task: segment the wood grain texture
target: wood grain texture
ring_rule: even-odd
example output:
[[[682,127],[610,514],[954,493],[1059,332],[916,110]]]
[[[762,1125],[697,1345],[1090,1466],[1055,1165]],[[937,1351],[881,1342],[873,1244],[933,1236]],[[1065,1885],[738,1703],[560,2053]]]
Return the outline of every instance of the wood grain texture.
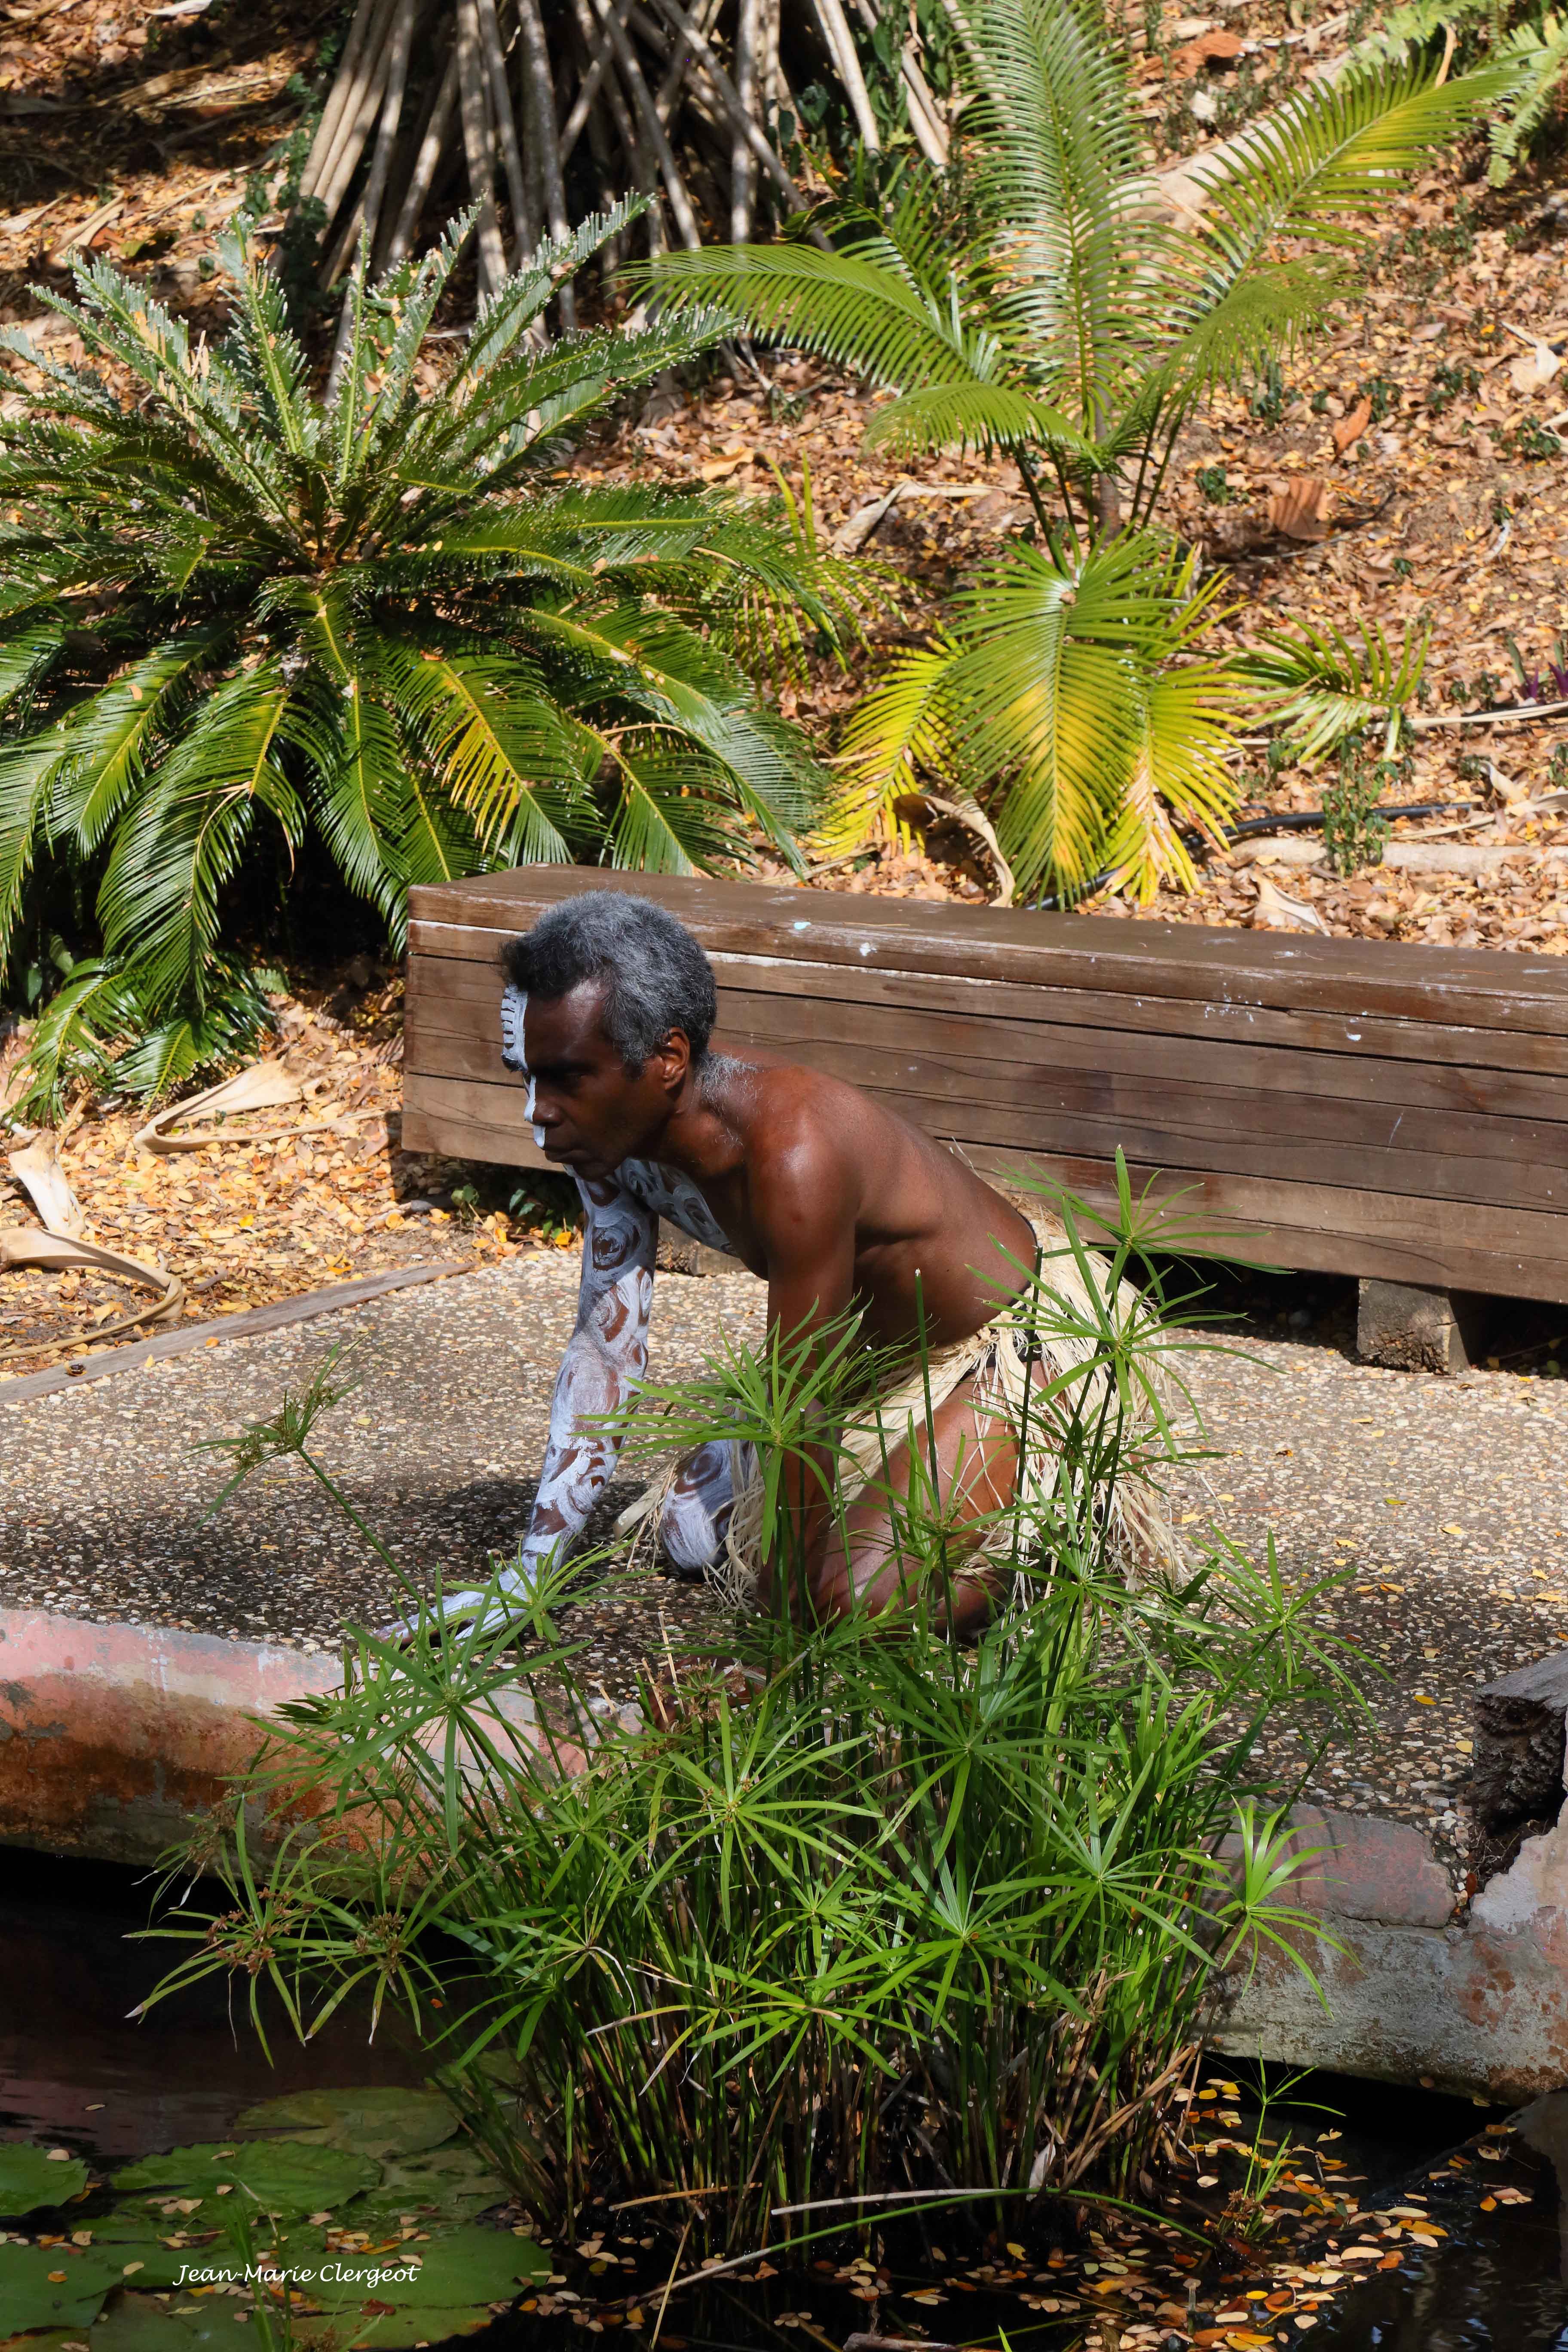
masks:
[[[768,1060],[800,1061],[858,1085],[994,1174],[1026,1159],[1092,1204],[1109,1210],[1118,1147],[1174,1217],[1205,1222],[1207,1250],[1275,1264],[1568,1301],[1568,974],[1552,960],[1054,917],[691,880],[536,868],[414,895],[405,1045],[405,1147],[542,1166],[522,1118],[523,1088],[501,1066],[497,1013],[500,946],[548,906],[585,887],[631,887],[679,912],[712,957],[721,992],[719,1045]]]

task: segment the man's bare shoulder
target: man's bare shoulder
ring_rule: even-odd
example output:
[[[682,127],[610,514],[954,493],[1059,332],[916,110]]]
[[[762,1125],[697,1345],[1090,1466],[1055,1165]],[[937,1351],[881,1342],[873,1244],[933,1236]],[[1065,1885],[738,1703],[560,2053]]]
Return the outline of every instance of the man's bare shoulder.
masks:
[[[803,1198],[842,1203],[858,1196],[871,1168],[886,1169],[889,1156],[903,1141],[915,1141],[912,1130],[859,1089],[837,1077],[797,1065],[747,1064],[741,1096],[741,1126],[752,1200],[760,1209],[767,1202],[794,1205]]]

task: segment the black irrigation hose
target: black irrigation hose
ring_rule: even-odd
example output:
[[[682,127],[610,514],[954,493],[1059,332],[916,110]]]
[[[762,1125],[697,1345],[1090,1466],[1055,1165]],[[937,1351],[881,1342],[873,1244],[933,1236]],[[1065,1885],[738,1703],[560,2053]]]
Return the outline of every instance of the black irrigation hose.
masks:
[[[1326,812],[1321,808],[1247,819],[1218,829],[1229,843],[1289,831],[1307,831],[1324,824]],[[1405,804],[1378,809],[1374,814],[1381,818],[1408,817],[1414,818],[1441,815],[1471,810],[1478,804],[1473,800],[1461,803]],[[1053,892],[1030,904],[1026,911],[1060,911],[1062,905],[1061,894]],[[1104,869],[1093,877],[1078,896],[1079,899],[1091,896],[1111,879],[1116,869]],[[1194,828],[1177,828],[1189,848],[1199,849],[1212,837]]]

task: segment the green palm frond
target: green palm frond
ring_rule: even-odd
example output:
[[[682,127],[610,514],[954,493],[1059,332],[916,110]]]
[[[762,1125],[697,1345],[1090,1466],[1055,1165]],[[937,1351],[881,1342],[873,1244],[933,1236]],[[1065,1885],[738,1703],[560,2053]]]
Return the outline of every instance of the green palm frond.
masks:
[[[1520,66],[1503,62],[1439,83],[1432,68],[1419,64],[1364,66],[1338,79],[1308,83],[1210,159],[1199,158],[1191,173],[1205,196],[1198,236],[1224,273],[1235,273],[1284,236],[1309,236],[1321,243],[1349,243],[1357,236],[1353,218],[1386,200],[1392,184],[1429,162],[1433,154],[1516,90],[1523,78]]]
[[[557,283],[636,216],[640,199],[544,246],[496,294],[432,387],[428,333],[461,243],[460,223],[440,250],[356,287],[331,396],[315,394],[275,279],[239,227],[221,241],[231,320],[222,341],[200,344],[132,278],[103,262],[78,266],[75,300],[49,298],[83,340],[89,364],[67,369],[12,334],[26,362],[0,436],[0,963],[59,864],[91,874],[106,961],[65,1000],[46,1090],[114,1065],[117,1083],[165,1087],[241,1033],[223,928],[243,888],[314,827],[343,878],[402,940],[408,887],[524,860],[604,859],[673,871],[741,855],[755,836],[791,857],[826,787],[801,737],[765,708],[757,686],[800,663],[803,629],[834,646],[854,632],[864,591],[855,568],[819,551],[797,517],[729,497],[563,479],[566,438],[635,385],[709,349],[731,323],[703,304],[628,333],[605,327],[536,348],[529,332]],[[96,361],[132,378],[129,403],[93,371]],[[145,1051],[128,1051],[127,1006],[149,1033]]]
[[[1246,656],[1246,675],[1261,696],[1264,716],[1293,736],[1298,760],[1311,764],[1329,755],[1348,735],[1378,724],[1396,735],[1398,719],[1420,694],[1431,635],[1431,624],[1405,625],[1400,643],[1392,644],[1377,623],[1357,623],[1359,644],[1340,629],[1302,625],[1294,633],[1271,633]]]
[[[958,648],[948,639],[932,647],[914,649],[897,656],[860,699],[845,727],[840,757],[844,782],[823,818],[819,832],[823,851],[830,856],[845,856],[863,845],[879,823],[896,827],[898,800],[921,790],[929,778],[946,789],[961,785],[961,771],[945,702],[946,685]]]
[[[147,776],[149,759],[166,738],[194,667],[213,656],[224,633],[197,631],[158,646],[76,708],[64,723],[64,758],[53,795],[52,825],[56,835],[69,833],[83,854],[94,853],[129,795]]]
[[[830,252],[786,239],[773,247],[712,247],[665,257],[652,274],[662,300],[716,303],[757,334],[808,350],[864,374],[873,383],[899,386],[986,380],[997,337],[973,326],[977,290],[954,268],[941,296],[922,285],[889,236],[875,236]]]
[[[503,827],[510,829],[522,863],[570,863],[568,832],[584,787],[581,739],[533,665],[515,656],[437,646],[419,650],[399,647],[386,656],[398,709],[419,732],[432,774],[455,809],[466,815],[480,845],[492,843]]]
[[[107,950],[120,962],[135,969],[153,1006],[173,1004],[188,993],[200,1004],[205,971],[218,931],[218,891],[233,877],[260,811],[271,814],[292,845],[302,837],[302,809],[284,763],[294,690],[276,658],[262,660],[225,681],[192,712],[153,790],[137,803],[117,830],[99,898]]]
[[[931,652],[904,657],[866,700],[847,746],[862,799],[841,803],[837,820],[847,833],[930,776],[947,788],[969,776],[993,778],[991,815],[1001,852],[1023,893],[1048,880],[1069,897],[1110,865],[1147,889],[1150,876],[1191,874],[1171,820],[1217,825],[1234,803],[1223,754],[1232,738],[1238,688],[1219,666],[1196,658],[1192,648],[1211,617],[1212,594],[1194,596],[1190,573],[1152,539],[1122,538],[1070,562],[1038,548],[1019,547],[988,569],[958,603],[949,640]]]

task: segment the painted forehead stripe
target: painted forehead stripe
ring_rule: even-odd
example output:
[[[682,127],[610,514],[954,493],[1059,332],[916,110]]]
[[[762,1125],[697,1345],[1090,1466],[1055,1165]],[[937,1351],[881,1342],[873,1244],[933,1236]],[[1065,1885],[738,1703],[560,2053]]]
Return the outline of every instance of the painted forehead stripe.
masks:
[[[535,1120],[535,1086],[527,1067],[524,1039],[527,993],[510,982],[503,987],[501,1001],[501,1019],[504,1062],[528,1078],[525,1109],[536,1145],[542,1149],[545,1139],[543,1129]]]

